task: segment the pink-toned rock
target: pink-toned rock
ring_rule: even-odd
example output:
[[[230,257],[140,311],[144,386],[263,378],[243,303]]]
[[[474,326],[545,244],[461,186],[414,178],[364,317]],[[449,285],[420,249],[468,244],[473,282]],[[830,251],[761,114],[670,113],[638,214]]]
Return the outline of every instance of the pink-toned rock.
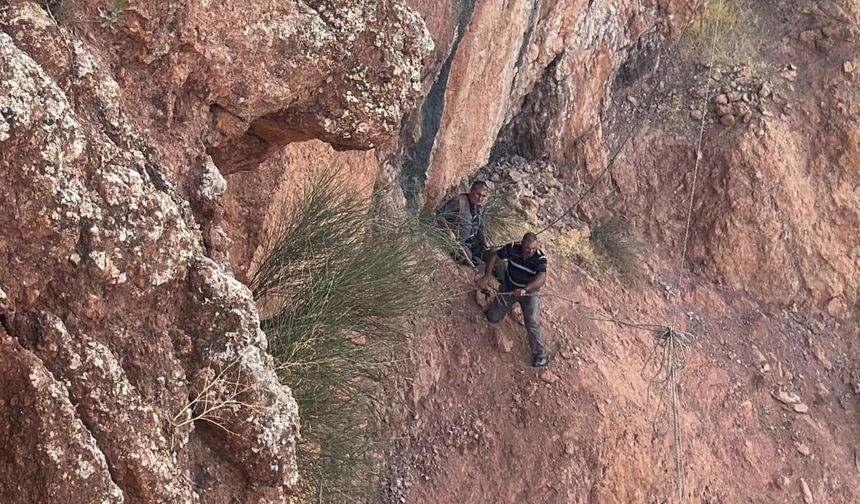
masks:
[[[804,504],[814,504],[814,497],[810,488],[804,478],[800,478],[801,488]]]
[[[551,385],[556,383],[559,378],[555,373],[550,370],[544,370],[540,375],[540,379],[546,383]]]
[[[610,11],[600,8],[591,9],[585,2],[562,0],[531,11],[528,3],[492,1],[477,2],[451,64],[444,92],[444,111],[425,111],[438,113],[439,128],[429,152],[425,152],[427,180],[425,196],[429,204],[435,204],[449,188],[487,162],[491,149],[498,139],[521,144],[563,166],[578,165],[595,174],[604,167],[605,155],[600,122],[590,119],[599,116],[608,83],[614,78],[619,62],[613,57],[626,40],[634,40],[650,29],[657,20],[642,14],[633,4],[622,3]],[[687,2],[668,1],[659,19],[667,22],[674,35],[690,14]],[[567,114],[565,110],[577,110],[577,114]],[[419,0],[412,0],[412,5],[424,3]]]
[[[1,405],[25,393],[39,406],[16,422],[14,437],[23,450],[31,446],[26,474],[33,475],[20,485],[2,485],[2,502],[121,502],[216,502],[228,495],[256,502],[283,502],[295,484],[298,410],[289,390],[280,383],[268,355],[257,309],[248,289],[208,256],[189,199],[202,210],[216,213],[225,189],[225,180],[206,166],[205,153],[198,151],[200,179],[184,198],[153,144],[128,117],[120,87],[93,51],[72,31],[61,31],[40,5],[22,2],[0,8],[0,67],[5,78],[0,79],[0,196],[10,210],[0,213],[0,239],[3,357],[0,361]],[[241,404],[218,412],[218,428],[202,431],[189,415],[197,411],[193,397],[223,401],[225,379],[246,391]],[[47,47],[69,52],[74,78],[63,74]],[[192,484],[202,463],[213,481],[204,488]],[[224,379],[225,368],[235,373]]]
[[[0,492],[3,502],[81,502],[82,495],[91,501],[110,503],[123,503],[123,492],[111,478],[103,449],[98,446],[94,436],[79,419],[75,406],[71,401],[67,387],[53,376],[36,355],[24,348],[0,326],[0,413],[6,418],[15,411],[14,423],[3,426],[3,447],[7,457],[1,476],[5,479]],[[20,480],[13,482],[12,475],[32,474],[33,467],[38,467],[45,478],[34,484]]]
[[[510,353],[514,346],[514,340],[511,335],[506,332],[503,328],[494,328],[494,335],[496,347],[503,353]]]
[[[814,128],[807,134],[800,134],[792,121],[802,121],[805,114],[795,114],[787,121],[768,121],[767,135],[757,135],[753,129],[741,131],[729,141],[712,143],[712,150],[706,150],[701,163],[709,173],[719,172],[719,189],[697,191],[697,199],[703,203],[691,241],[691,255],[701,259],[702,271],[729,288],[749,291],[756,298],[770,302],[824,310],[829,307],[837,318],[850,316],[850,310],[843,310],[860,302],[860,270],[856,266],[856,221],[830,218],[846,211],[852,216],[860,211],[856,190],[858,177],[856,160],[860,159],[860,129],[847,116],[837,116],[823,128]],[[672,172],[664,167],[691,164],[693,155],[685,149],[689,139],[658,128],[646,128],[635,135],[636,145],[649,146],[630,156],[622,153],[613,170],[612,177],[626,199],[627,213],[647,214],[656,227],[668,232],[671,212],[652,206],[654,196],[673,198]],[[772,180],[786,181],[776,192],[767,192],[774,205],[751,195],[766,191]],[[847,85],[843,90],[846,104],[856,91]],[[838,151],[818,148],[833,142],[842,146]]]

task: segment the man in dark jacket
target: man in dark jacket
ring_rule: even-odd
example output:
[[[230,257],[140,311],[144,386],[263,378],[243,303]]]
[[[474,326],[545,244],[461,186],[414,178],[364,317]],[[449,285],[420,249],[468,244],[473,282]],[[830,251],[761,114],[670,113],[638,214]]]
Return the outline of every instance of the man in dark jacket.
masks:
[[[469,257],[460,259],[465,262],[470,262],[474,267],[483,263],[485,254],[490,249],[486,234],[483,211],[483,204],[489,193],[489,186],[484,181],[476,181],[471,186],[470,191],[451,198],[437,208],[436,219],[438,224],[449,231],[451,238],[457,241]]]
[[[546,282],[547,258],[538,247],[537,235],[530,232],[523,236],[522,241],[509,243],[500,248],[495,254],[489,257],[486,263],[484,277],[480,280],[487,283],[493,274],[494,267],[498,259],[507,259],[507,269],[497,296],[486,313],[487,319],[493,323],[501,321],[516,303],[520,304],[529,339],[529,343],[533,358],[532,365],[536,367],[545,367],[548,363],[548,356],[541,336],[539,324],[539,290]]]

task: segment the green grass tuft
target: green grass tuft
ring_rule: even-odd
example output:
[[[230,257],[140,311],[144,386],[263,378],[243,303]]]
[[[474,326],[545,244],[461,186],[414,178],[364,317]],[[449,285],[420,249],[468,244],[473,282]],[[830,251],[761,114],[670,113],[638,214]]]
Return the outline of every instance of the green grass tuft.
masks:
[[[111,0],[110,4],[107,8],[98,7],[100,23],[102,27],[112,29],[125,22],[126,18],[125,10],[130,6],[130,0]]]
[[[299,493],[302,501],[335,503],[371,496],[378,473],[372,457],[378,423],[374,415],[379,376],[392,371],[396,361],[408,353],[402,348],[407,336],[403,321],[419,312],[429,300],[428,263],[419,256],[423,240],[417,222],[390,219],[373,210],[361,193],[338,179],[330,169],[309,182],[299,205],[282,215],[268,246],[269,252],[252,277],[251,287],[265,317],[261,324],[269,339],[269,350],[277,362],[281,380],[291,387],[300,409],[302,439],[297,446],[300,475]]]
[[[607,220],[599,221],[592,227],[589,239],[591,248],[601,261],[606,263],[609,269],[623,281],[631,285],[639,285],[645,282],[647,276],[642,265],[642,257],[645,252],[644,244],[634,233],[630,222],[622,216],[617,216]]]

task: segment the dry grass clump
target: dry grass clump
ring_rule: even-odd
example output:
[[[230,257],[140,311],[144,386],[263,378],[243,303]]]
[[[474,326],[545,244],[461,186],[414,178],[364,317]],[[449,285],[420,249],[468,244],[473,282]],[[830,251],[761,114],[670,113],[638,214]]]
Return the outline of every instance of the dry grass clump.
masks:
[[[629,221],[620,215],[597,222],[591,229],[589,240],[592,248],[599,259],[599,263],[603,264],[621,280],[631,285],[640,285],[646,281],[647,276],[642,265],[642,258],[646,250],[644,244],[635,234]]]
[[[762,60],[758,52],[761,25],[753,10],[749,0],[709,0],[703,11],[691,24],[681,42],[681,47],[696,58],[701,63],[710,63],[712,49],[714,54],[714,63],[724,65],[733,65],[744,64],[756,67]]]
[[[372,458],[378,422],[374,415],[379,376],[393,370],[393,364],[407,354],[403,348],[406,336],[404,321],[425,307],[429,298],[427,261],[418,256],[423,241],[417,222],[394,221],[375,213],[364,197],[328,170],[307,183],[300,204],[282,216],[268,246],[268,254],[252,276],[251,287],[266,316],[261,324],[269,339],[269,351],[276,360],[281,381],[290,386],[299,406],[303,435],[297,446],[300,475],[299,493],[302,501],[339,503],[370,497],[376,484],[376,466]]]
[[[525,232],[530,230],[522,217],[511,205],[510,189],[499,185],[490,195],[484,205],[484,213],[488,238],[495,247],[520,239]]]
[[[581,230],[571,230],[552,236],[546,239],[548,249],[552,252],[561,256],[568,258],[576,264],[588,271],[596,271],[598,260],[588,236],[588,232]]]

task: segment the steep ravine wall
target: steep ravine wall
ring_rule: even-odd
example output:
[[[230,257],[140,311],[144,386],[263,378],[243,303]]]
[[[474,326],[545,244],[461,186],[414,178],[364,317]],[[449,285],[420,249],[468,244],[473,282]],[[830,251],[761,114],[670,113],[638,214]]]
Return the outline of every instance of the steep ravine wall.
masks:
[[[257,502],[286,500],[296,476],[293,446],[300,425],[294,401],[274,375],[250,293],[232,275],[243,278],[273,217],[291,202],[297,185],[313,170],[333,165],[362,188],[379,179],[400,180],[401,166],[413,159],[412,173],[421,186],[403,190],[416,204],[433,203],[443,191],[486,161],[497,134],[551,63],[557,68],[588,62],[593,68],[566,76],[562,81],[582,99],[594,90],[596,103],[617,63],[604,55],[624,48],[649,25],[664,25],[667,14],[689,10],[679,3],[656,7],[633,2],[549,3],[455,2],[442,11],[435,3],[357,0],[348,2],[133,2],[111,21],[100,1],[51,2],[9,1],[0,6],[0,150],[0,192],[11,210],[0,215],[0,318],[3,330],[3,413],[7,418],[0,478],[21,483],[3,486],[2,501]],[[224,411],[220,423],[239,437],[203,421],[184,422],[190,405],[227,368],[247,379],[249,408]],[[580,117],[559,107],[558,118]],[[633,18],[645,23],[629,31]]]
[[[468,16],[470,22],[451,49],[456,51],[443,66],[434,87],[443,79],[444,89],[430,94],[424,105],[422,120],[430,113],[437,118],[428,122],[433,131],[421,131],[422,137],[411,146],[406,146],[407,159],[417,164],[406,174],[425,181],[423,192],[425,201],[432,204],[452,185],[487,162],[501,132],[508,123],[539,121],[539,131],[531,131],[531,137],[541,137],[542,147],[540,154],[566,166],[585,161],[595,164],[602,162],[602,136],[600,132],[600,108],[617,69],[644,34],[654,31],[664,35],[671,34],[692,15],[698,1],[659,2],[610,1],[506,2],[490,0],[464,6],[460,20]],[[552,106],[537,111],[525,110],[524,117],[517,117],[527,96],[542,91],[541,81],[553,78],[556,98]]]
[[[419,16],[398,2],[356,2],[334,6],[327,2],[134,2],[109,22],[101,2],[12,2],[0,3],[0,196],[8,209],[0,214],[0,415],[0,502],[101,502],[163,503],[288,502],[297,477],[294,447],[301,425],[290,389],[278,382],[250,292],[230,272],[230,243],[226,228],[249,251],[243,220],[223,221],[242,194],[235,184],[257,184],[259,197],[271,197],[286,166],[308,166],[307,158],[333,156],[332,148],[320,142],[295,150],[285,144],[315,137],[339,149],[368,150],[396,133],[400,118],[419,96],[421,63],[433,44]],[[269,180],[236,180],[234,176],[252,173],[262,161],[279,164]],[[200,401],[232,401],[241,403],[197,419]],[[370,161],[364,177],[372,182],[378,168]],[[360,179],[359,171],[346,164],[339,169]],[[345,160],[361,162],[364,155],[348,153]],[[300,177],[283,181],[285,194]]]
[[[641,42],[675,36],[702,2],[696,0],[640,1],[580,0],[540,1],[461,0],[445,3],[409,0],[167,2],[139,0],[122,10],[118,23],[105,22],[105,4],[94,0],[47,2],[8,0],[0,3],[0,197],[8,210],[0,214],[0,400],[1,482],[2,502],[285,502],[296,477],[293,444],[300,427],[294,400],[274,375],[251,295],[241,283],[276,215],[294,201],[297,187],[312,171],[332,166],[362,189],[379,182],[400,184],[407,203],[431,206],[452,186],[490,160],[494,148],[510,147],[555,161],[566,175],[580,169],[593,176],[604,165],[606,152],[601,114],[618,70]],[[788,303],[811,293],[821,302],[838,297],[846,312],[857,300],[856,246],[832,227],[817,237],[828,241],[827,260],[834,265],[821,289],[816,277],[799,282],[796,276],[815,271],[817,261],[796,261],[798,274],[757,293],[786,292],[778,301]],[[748,222],[750,213],[703,213],[701,248],[693,251],[708,273],[737,289],[769,270],[734,267],[733,243],[708,230]],[[227,367],[248,380],[250,410],[224,411],[224,424],[240,438],[202,422],[183,423],[181,413]],[[851,148],[836,162],[838,178],[815,191],[833,204],[814,218],[855,226],[857,176]],[[615,180],[632,210],[646,211],[649,189],[665,189],[659,163],[640,165],[634,151]],[[844,135],[854,147],[858,137],[849,116],[857,80],[846,80],[828,93],[844,121]],[[724,179],[714,172],[711,187],[744,185],[749,172],[738,157],[726,153]],[[813,12],[804,14],[803,28],[824,31],[824,21]],[[810,178],[824,173],[834,160],[818,155]],[[773,206],[778,217],[798,207]],[[624,178],[649,182],[623,186]],[[844,11],[858,13],[854,1]]]

